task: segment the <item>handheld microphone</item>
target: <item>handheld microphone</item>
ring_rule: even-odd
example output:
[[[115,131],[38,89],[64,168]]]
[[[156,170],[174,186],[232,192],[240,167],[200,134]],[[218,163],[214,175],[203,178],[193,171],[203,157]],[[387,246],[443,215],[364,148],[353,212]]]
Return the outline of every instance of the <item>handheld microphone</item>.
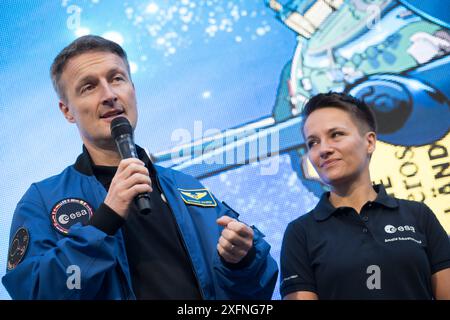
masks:
[[[117,147],[122,159],[133,158],[138,158],[136,148],[133,137],[133,130],[131,125],[127,118],[123,117],[117,117],[112,120],[111,125],[111,134],[116,143]],[[150,213],[152,209],[151,208],[150,196],[149,193],[141,193],[136,196],[134,200],[137,206],[140,213],[146,215]]]

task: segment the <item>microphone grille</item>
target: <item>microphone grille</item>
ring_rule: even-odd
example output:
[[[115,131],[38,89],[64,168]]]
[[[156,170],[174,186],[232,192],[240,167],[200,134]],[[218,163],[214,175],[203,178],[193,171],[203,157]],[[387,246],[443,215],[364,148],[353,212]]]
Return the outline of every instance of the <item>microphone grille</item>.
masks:
[[[110,125],[111,130],[111,134],[114,140],[115,140],[120,136],[124,134],[128,134],[132,135],[132,127],[130,123],[127,118],[122,116],[123,117],[118,117],[113,119],[111,122],[111,127]]]

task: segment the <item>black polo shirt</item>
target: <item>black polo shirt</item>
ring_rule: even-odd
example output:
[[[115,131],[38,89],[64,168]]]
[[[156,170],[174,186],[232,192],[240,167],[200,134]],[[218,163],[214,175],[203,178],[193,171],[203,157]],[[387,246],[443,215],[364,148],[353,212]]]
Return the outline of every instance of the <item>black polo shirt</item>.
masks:
[[[350,207],[333,207],[329,200],[329,192],[323,195],[315,209],[290,223],[285,232],[281,253],[281,296],[298,291],[314,291],[320,299],[433,299],[431,275],[450,266],[450,239],[432,211],[423,203],[398,199],[388,196],[382,186],[374,186],[378,197],[372,202],[367,202],[362,208],[360,214]]]

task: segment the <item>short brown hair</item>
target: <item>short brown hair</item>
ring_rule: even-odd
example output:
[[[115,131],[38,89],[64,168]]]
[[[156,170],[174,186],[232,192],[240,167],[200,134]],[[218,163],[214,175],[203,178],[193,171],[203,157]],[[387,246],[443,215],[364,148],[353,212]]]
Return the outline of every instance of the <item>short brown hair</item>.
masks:
[[[65,67],[70,59],[87,52],[110,52],[115,54],[122,58],[126,65],[130,77],[130,68],[126,53],[121,46],[114,42],[95,35],[87,35],[78,38],[71,43],[60,52],[55,58],[51,66],[50,71],[53,86],[60,99],[65,100],[65,92],[60,80]]]
[[[303,117],[303,127],[309,115],[314,111],[322,108],[331,107],[337,108],[348,112],[355,121],[361,133],[365,133],[369,131],[377,132],[377,126],[376,119],[373,112],[364,101],[345,93],[329,92],[327,93],[321,93],[311,97],[304,107],[301,114]]]

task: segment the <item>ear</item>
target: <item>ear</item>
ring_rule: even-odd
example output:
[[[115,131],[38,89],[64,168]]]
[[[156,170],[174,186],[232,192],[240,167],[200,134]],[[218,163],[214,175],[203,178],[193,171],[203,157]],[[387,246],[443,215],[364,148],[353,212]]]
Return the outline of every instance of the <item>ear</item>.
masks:
[[[75,123],[76,122],[74,117],[69,108],[67,104],[60,100],[59,103],[59,108],[61,112],[62,112],[64,116],[67,120],[67,121],[71,123]]]
[[[375,132],[370,131],[368,132],[367,132],[365,137],[366,139],[368,149],[367,150],[369,155],[372,155],[376,148],[376,143],[377,139],[376,134]]]

